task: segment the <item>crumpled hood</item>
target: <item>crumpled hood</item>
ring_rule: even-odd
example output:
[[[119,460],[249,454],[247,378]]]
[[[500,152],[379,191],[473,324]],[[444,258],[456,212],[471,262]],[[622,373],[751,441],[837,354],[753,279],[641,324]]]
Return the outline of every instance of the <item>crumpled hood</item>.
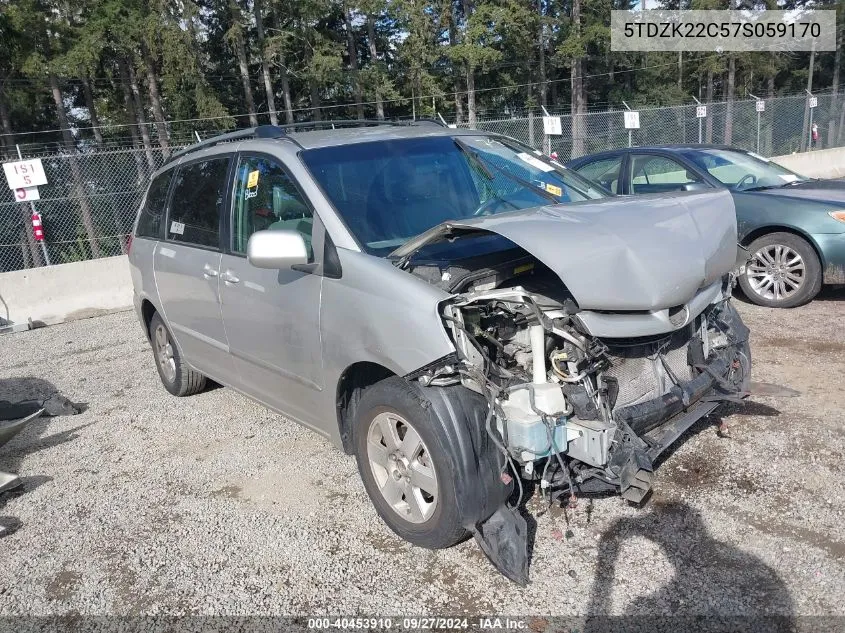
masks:
[[[541,207],[464,220],[445,222],[412,239],[390,255],[404,257],[423,246],[461,233],[490,232],[502,235],[535,256],[560,277],[583,310],[658,310],[684,304],[701,288],[716,281],[735,267],[737,256],[737,235],[735,210],[731,194],[725,190],[711,192],[612,198],[572,204]]]

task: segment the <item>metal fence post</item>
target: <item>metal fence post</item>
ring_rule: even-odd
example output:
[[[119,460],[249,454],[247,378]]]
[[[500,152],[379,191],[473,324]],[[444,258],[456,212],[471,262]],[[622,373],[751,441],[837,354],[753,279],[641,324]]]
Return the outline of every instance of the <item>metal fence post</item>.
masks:
[[[46,246],[45,241],[41,240],[39,243],[41,247],[42,253],[44,258],[45,266],[50,266],[51,262],[49,256]],[[30,200],[29,204],[33,216],[37,214],[37,210],[34,202]],[[16,148],[19,160],[22,160],[22,155],[19,144],[16,144]],[[32,230],[32,226],[30,226],[30,230]]]

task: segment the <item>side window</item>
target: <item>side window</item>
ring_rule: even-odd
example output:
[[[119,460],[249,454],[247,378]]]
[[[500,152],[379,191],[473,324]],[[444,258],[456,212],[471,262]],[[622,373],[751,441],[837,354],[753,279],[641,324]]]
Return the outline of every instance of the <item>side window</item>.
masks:
[[[578,173],[587,178],[602,185],[605,188],[614,193],[619,193],[619,177],[622,160],[621,154],[620,156],[602,159],[587,163],[577,168]]]
[[[176,175],[168,219],[167,236],[169,240],[204,246],[219,247],[219,217],[225,201],[227,173],[230,157],[224,157],[190,164],[179,167]]]
[[[632,155],[630,163],[631,169],[631,185],[632,193],[654,193],[685,190],[688,184],[701,182],[699,178],[679,163],[664,156],[648,155]]]
[[[155,178],[150,185],[145,201],[140,213],[136,233],[137,237],[147,237],[157,239],[161,237],[161,226],[167,201],[167,197],[174,170],[171,169]]]
[[[236,175],[233,218],[232,219],[232,251],[238,253],[246,253],[248,240],[251,234],[260,230],[292,230],[301,233],[310,253],[313,215],[295,185],[282,166],[270,158],[250,156],[243,156],[240,160]]]

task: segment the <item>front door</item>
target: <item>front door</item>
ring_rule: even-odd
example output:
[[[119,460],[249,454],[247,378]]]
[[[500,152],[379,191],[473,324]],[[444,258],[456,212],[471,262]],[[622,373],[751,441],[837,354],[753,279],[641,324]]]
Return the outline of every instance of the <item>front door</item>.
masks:
[[[294,230],[302,234],[310,250],[314,216],[311,208],[279,161],[268,156],[242,154],[237,165],[231,220],[231,245],[223,255],[220,270],[220,292],[223,320],[231,352],[240,375],[242,388],[246,393],[310,426],[317,426],[312,414],[323,386],[320,329],[320,300],[322,276],[291,269],[274,270],[254,268],[245,257],[249,235],[258,230]]]
[[[216,380],[229,384],[237,377],[229,354],[220,307],[218,288],[221,256],[219,231],[222,212],[226,206],[227,178],[231,156],[225,156],[193,162],[179,167],[176,174],[165,230],[165,240],[157,245],[154,255],[154,264],[156,283],[165,318],[187,362],[198,371]]]

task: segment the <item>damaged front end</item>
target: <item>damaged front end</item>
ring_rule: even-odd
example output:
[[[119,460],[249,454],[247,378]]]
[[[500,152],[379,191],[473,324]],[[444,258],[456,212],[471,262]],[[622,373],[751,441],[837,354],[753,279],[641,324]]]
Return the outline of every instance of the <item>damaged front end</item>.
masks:
[[[732,279],[728,276],[708,290],[711,301],[693,316],[687,305],[671,313],[677,326],[665,333],[634,337],[593,336],[574,302],[557,303],[520,286],[464,292],[443,303],[441,316],[454,341],[459,360],[431,366],[416,376],[422,386],[443,386],[457,383],[485,397],[487,403],[486,430],[516,477],[535,482],[549,501],[614,490],[633,503],[642,501],[653,485],[654,460],[694,423],[714,410],[723,401],[743,397],[747,388],[750,366],[748,332],[730,301]],[[506,576],[520,583],[527,582],[527,554],[523,555],[526,526],[518,513],[504,507],[476,529],[477,539],[488,557]],[[626,314],[614,315],[624,323]]]
[[[654,460],[693,424],[725,401],[745,396],[751,371],[748,332],[730,301],[737,259],[735,212],[728,192],[710,192],[648,198],[609,199],[535,209],[441,224],[393,251],[398,266],[451,294],[440,306],[440,316],[458,355],[413,375],[423,387],[455,384],[482,395],[487,404],[485,429],[519,484],[522,479],[534,481],[549,500],[614,490],[635,504],[643,500],[652,488]],[[519,539],[526,531],[519,514],[502,509],[475,530],[484,551],[503,573],[518,582],[527,582],[527,560],[502,538]]]

